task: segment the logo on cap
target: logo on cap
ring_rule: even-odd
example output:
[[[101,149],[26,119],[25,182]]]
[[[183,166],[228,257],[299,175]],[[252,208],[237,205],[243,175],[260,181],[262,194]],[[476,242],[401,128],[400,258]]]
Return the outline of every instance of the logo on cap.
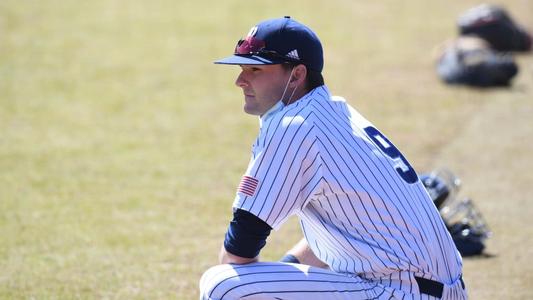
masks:
[[[291,51],[285,56],[298,60],[300,59],[298,53],[296,49],[295,49]]]

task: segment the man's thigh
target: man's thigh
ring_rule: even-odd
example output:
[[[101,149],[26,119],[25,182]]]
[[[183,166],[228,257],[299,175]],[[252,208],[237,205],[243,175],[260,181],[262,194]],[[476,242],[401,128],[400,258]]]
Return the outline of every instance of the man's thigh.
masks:
[[[200,282],[200,299],[204,300],[211,299],[281,299],[285,300],[336,299],[387,299],[391,296],[382,286],[362,279],[358,277],[350,277],[327,270],[299,264],[269,262],[267,263],[256,263],[244,265],[219,265],[211,268],[204,273]]]

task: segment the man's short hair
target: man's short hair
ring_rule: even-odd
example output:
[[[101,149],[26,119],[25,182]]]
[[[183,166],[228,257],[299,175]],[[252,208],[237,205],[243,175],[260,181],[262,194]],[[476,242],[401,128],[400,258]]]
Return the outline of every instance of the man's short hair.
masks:
[[[305,83],[305,87],[307,91],[310,91],[317,87],[324,85],[324,79],[321,73],[321,72],[314,71],[307,68],[307,73]],[[284,63],[282,66],[285,70],[289,71],[293,68],[299,64]]]

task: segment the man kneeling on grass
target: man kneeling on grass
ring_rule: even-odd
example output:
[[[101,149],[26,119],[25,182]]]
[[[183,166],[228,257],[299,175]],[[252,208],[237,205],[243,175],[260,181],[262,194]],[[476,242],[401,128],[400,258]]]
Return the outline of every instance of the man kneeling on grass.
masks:
[[[462,260],[439,213],[409,162],[387,137],[341,98],[331,95],[322,78],[323,50],[317,35],[310,28],[288,17],[263,21],[252,28],[246,38],[238,42],[233,56],[219,60],[218,64],[239,65],[242,70],[235,83],[244,91],[245,113],[259,116],[260,133],[252,148],[252,158],[239,186],[233,206],[233,219],[230,224],[220,254],[220,264],[207,270],[200,280],[200,299],[465,299],[467,295],[462,278]],[[292,214],[299,217],[304,237],[280,262],[258,262],[258,255],[272,229],[278,229]]]

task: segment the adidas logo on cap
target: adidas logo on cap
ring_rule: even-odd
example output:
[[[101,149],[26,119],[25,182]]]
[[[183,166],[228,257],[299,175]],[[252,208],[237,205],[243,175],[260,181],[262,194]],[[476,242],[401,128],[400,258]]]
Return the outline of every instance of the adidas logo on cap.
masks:
[[[296,49],[295,49],[291,51],[286,55],[286,56],[291,58],[299,60],[300,59],[298,53]]]

